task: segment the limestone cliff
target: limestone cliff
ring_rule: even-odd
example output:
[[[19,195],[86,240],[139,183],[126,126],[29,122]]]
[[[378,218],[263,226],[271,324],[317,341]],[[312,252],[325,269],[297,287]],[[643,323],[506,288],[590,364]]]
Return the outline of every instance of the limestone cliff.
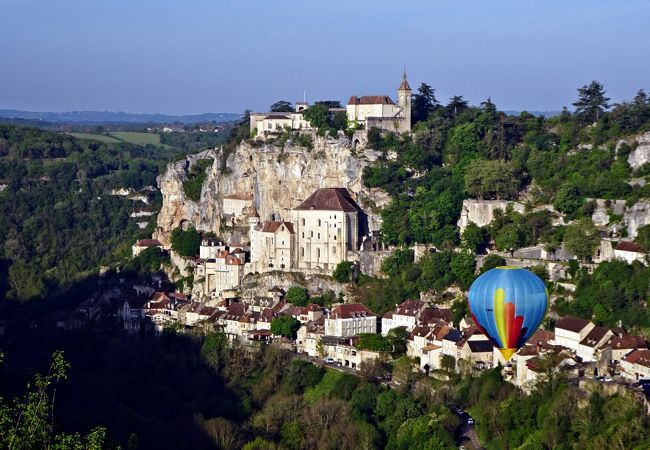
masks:
[[[378,154],[370,149],[356,154],[348,138],[334,139],[315,138],[313,150],[294,145],[289,141],[283,145],[242,142],[224,162],[222,150],[209,150],[170,164],[165,173],[158,177],[158,185],[164,197],[154,236],[168,246],[171,231],[176,227],[186,224],[192,224],[199,230],[212,231],[225,238],[231,237],[221,229],[223,196],[239,192],[251,192],[254,196],[254,203],[263,221],[272,214],[283,219],[290,219],[288,211],[299,204],[316,189],[327,187],[347,187],[356,197],[358,202],[367,214],[370,230],[379,230],[381,226],[378,209],[386,205],[390,199],[383,191],[366,188],[362,182],[363,167],[376,159]],[[188,169],[199,159],[214,159],[202,188],[200,200],[196,203],[187,198],[183,190],[183,182],[187,176]]]
[[[645,133],[636,138],[637,147],[629,154],[628,158],[628,162],[633,169],[637,169],[641,167],[646,163],[650,162],[650,132]]]

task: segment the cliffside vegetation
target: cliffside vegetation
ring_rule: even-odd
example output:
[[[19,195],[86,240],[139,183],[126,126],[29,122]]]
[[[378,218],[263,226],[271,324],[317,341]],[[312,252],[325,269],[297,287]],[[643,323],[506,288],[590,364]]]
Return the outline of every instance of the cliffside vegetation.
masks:
[[[627,182],[632,176],[646,176],[645,167],[634,172],[627,163],[627,157],[632,149],[628,144],[617,144],[618,140],[650,129],[650,100],[642,90],[632,101],[614,105],[610,110],[603,86],[595,82],[580,88],[574,114],[564,111],[558,116],[547,118],[534,116],[524,112],[517,116],[510,116],[498,111],[496,105],[489,99],[478,106],[471,106],[459,96],[454,97],[445,105],[439,103],[430,87],[423,85],[415,96],[413,117],[415,121],[411,136],[381,136],[378,130],[369,130],[370,146],[383,152],[384,158],[364,171],[364,182],[371,187],[382,187],[392,195],[394,200],[384,212],[383,238],[392,244],[432,243],[438,246],[458,244],[459,238],[455,229],[463,196],[488,199],[515,199],[525,187],[531,204],[552,203],[561,211],[576,217],[590,214],[586,198],[625,199],[631,202],[643,197],[650,197],[650,187],[631,187]],[[392,151],[397,156],[393,159],[388,157]]]
[[[112,189],[129,188],[135,191],[154,185],[156,177],[174,153],[158,147],[77,139],[67,135],[30,128],[0,125],[0,184],[7,185],[0,193],[0,298],[6,296],[21,300],[42,297],[97,269],[99,265],[117,261],[130,254],[130,245],[139,237],[150,237],[155,220],[151,220],[151,227],[141,231],[129,214],[141,209],[156,211],[161,199],[147,192],[142,193],[154,202],[149,205],[120,196],[108,195]]]

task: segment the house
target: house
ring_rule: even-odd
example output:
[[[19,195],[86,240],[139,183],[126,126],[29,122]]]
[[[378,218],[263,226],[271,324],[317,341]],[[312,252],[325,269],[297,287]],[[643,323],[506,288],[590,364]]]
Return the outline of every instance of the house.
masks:
[[[385,358],[387,356],[382,353],[368,350],[361,350],[356,347],[358,341],[357,337],[323,336],[321,340],[324,357],[329,357],[333,359],[342,366],[357,369],[362,362],[367,361],[372,361]]]
[[[223,291],[240,288],[239,287],[244,274],[245,260],[245,253],[239,248],[232,251],[224,250],[220,251],[215,257],[205,260],[202,264],[202,272],[205,279],[203,294],[212,298],[218,297]]]
[[[251,226],[251,272],[282,271],[291,271],[294,267],[295,252],[296,244],[295,245],[296,234],[292,223],[283,221],[266,221],[259,225]]]
[[[611,330],[598,326],[594,326],[579,344],[576,354],[583,362],[593,362],[597,361],[597,351],[601,346],[604,343],[614,336]]]
[[[484,339],[467,339],[463,344],[460,350],[460,359],[470,362],[474,369],[479,369],[479,370],[492,367],[493,357],[493,349],[494,345],[490,340]]]
[[[385,337],[392,328],[405,327],[407,331],[411,331],[415,328],[418,318],[427,305],[423,301],[408,300],[396,306],[395,311],[388,313],[382,317],[382,321],[381,332]]]
[[[399,133],[410,131],[411,127],[411,113],[412,91],[407,80],[405,71],[402,80],[397,90],[397,104],[387,95],[374,95],[358,97],[354,95],[349,98],[346,108],[347,119],[350,126],[363,128],[367,130],[374,128],[392,132]]]
[[[176,132],[181,133],[185,132],[184,126],[175,124],[170,124],[172,125],[165,125],[162,129],[163,132],[166,133]]]
[[[644,248],[637,244],[631,241],[619,241],[614,250],[614,257],[625,261],[630,264],[635,261],[639,261],[645,264],[646,260],[645,258],[647,253]]]
[[[229,340],[234,340],[239,338],[242,329],[248,328],[245,321],[242,326],[240,322],[247,310],[247,305],[243,303],[233,303],[228,306],[225,314],[222,318],[223,326],[223,330]]]
[[[304,111],[308,106],[307,102],[298,102],[294,111],[282,112],[254,112],[250,113],[250,131],[251,135],[261,139],[281,133],[286,130],[305,131],[313,130],[310,124],[304,117]]]
[[[153,322],[156,333],[160,334],[166,324],[173,322],[178,321],[180,308],[189,303],[186,296],[179,294],[163,292],[155,292],[150,300],[146,302],[143,308],[146,318],[148,318]]]
[[[249,213],[250,209],[253,205],[253,194],[242,192],[237,192],[223,197],[222,215],[236,219],[244,217]]]
[[[318,346],[324,334],[324,319],[321,315],[320,319],[310,321],[304,324],[298,331],[296,340],[297,352],[306,354],[313,357],[320,357]]]
[[[132,247],[132,256],[135,257],[139,255],[143,251],[149,248],[156,248],[163,249],[163,245],[156,239],[141,239],[136,242]]]
[[[214,258],[218,255],[225,250],[229,250],[229,246],[224,243],[224,242],[214,238],[206,238],[202,240],[199,249],[199,258],[203,260]]]
[[[631,352],[620,360],[621,376],[627,379],[636,381],[640,379],[646,379],[650,378],[650,350],[646,349],[638,349]]]
[[[334,308],[324,322],[324,331],[327,336],[349,337],[364,333],[377,333],[377,316],[365,306],[362,304],[357,303],[355,304],[346,304],[340,305]]]
[[[628,354],[634,350],[641,349],[641,350],[648,349],[648,343],[645,338],[639,336],[627,335],[622,335],[618,336],[613,336],[601,345],[600,349],[602,353],[602,358],[614,365],[620,364],[620,361]]]
[[[574,317],[565,317],[556,322],[554,331],[555,335],[554,344],[565,347],[577,352],[580,344],[595,326],[591,321]]]
[[[418,321],[420,324],[431,325],[439,323],[444,323],[448,325],[452,325],[453,316],[453,312],[447,308],[427,307],[423,309],[418,318]]]

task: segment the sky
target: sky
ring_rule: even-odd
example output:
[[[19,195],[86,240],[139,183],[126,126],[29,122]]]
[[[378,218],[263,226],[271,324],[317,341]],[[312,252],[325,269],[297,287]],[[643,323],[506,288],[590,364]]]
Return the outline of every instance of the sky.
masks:
[[[650,29],[647,25],[650,3],[646,0],[391,0],[0,0],[0,108],[39,111],[103,110],[147,113],[192,114],[207,112],[242,112],[245,108],[264,112],[275,100],[302,100],[304,91],[308,101],[335,99],[345,103],[351,95],[395,94],[404,66],[414,90],[423,82],[435,87],[438,98],[444,102],[453,95],[462,95],[475,105],[490,97],[501,110],[555,111],[574,102],[577,88],[594,80],[603,82],[613,102],[632,98],[640,87],[650,91]]]

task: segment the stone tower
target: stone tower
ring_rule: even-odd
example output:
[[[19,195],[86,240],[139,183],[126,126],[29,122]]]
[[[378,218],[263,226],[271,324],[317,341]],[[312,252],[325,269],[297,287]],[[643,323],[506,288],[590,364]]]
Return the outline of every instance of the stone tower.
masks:
[[[406,130],[411,130],[411,113],[412,95],[412,91],[407,79],[406,70],[403,74],[403,79],[397,90],[398,105],[402,108],[402,115],[406,122]]]

